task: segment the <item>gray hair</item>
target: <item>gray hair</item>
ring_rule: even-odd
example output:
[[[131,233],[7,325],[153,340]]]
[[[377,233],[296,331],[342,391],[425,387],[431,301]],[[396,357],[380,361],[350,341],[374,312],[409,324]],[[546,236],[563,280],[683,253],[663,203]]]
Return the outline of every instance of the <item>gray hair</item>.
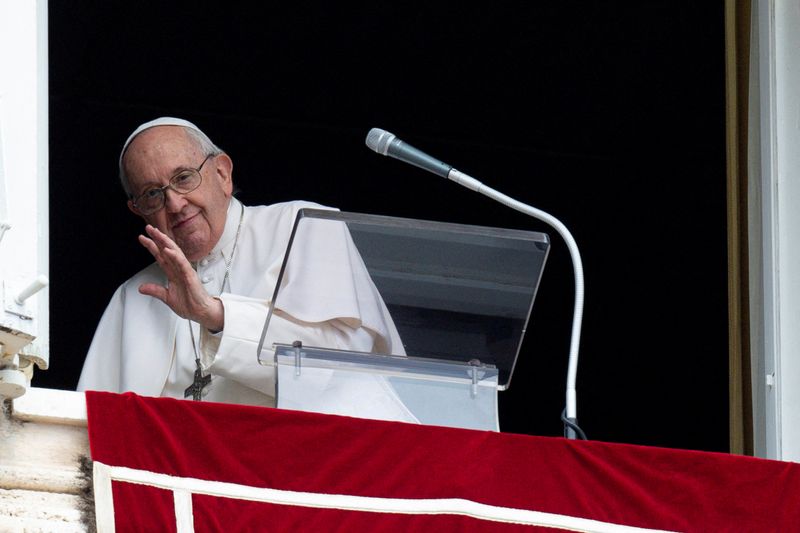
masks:
[[[179,125],[190,140],[201,152],[205,156],[216,156],[225,152],[214,144],[207,135],[200,130],[195,128]],[[119,159],[119,176],[122,187],[126,195],[132,199],[132,194],[130,187],[129,179],[123,161],[128,146],[133,138],[130,138],[127,143]]]

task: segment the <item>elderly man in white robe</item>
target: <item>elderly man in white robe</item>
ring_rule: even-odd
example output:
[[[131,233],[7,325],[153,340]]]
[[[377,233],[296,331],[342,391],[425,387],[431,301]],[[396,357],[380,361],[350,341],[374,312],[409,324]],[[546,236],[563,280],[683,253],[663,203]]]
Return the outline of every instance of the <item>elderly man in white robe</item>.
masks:
[[[247,208],[233,196],[232,160],[195,125],[182,119],[163,117],[140,125],[124,144],[119,160],[120,176],[130,210],[146,221],[145,232],[138,239],[156,261],[121,285],[114,294],[98,326],[83,368],[77,390],[133,391],[140,394],[268,406],[275,406],[275,367],[258,364],[257,348],[296,214],[302,208],[323,208],[317,204],[299,201]],[[337,292],[337,298],[319,298],[323,301],[352,302],[314,308],[287,295],[285,306],[276,305],[264,347],[270,346],[275,338],[299,340],[305,345],[370,352],[404,354],[399,335],[346,230],[334,233],[311,235],[294,258],[315,290]],[[384,384],[366,383],[359,390],[339,391],[326,412],[395,420],[416,421]],[[349,271],[347,283],[325,277],[343,268],[329,268],[332,261]]]

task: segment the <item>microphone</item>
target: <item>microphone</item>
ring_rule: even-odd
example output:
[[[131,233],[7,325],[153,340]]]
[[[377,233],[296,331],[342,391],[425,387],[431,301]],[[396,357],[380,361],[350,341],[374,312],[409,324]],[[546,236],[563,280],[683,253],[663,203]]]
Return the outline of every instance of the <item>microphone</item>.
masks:
[[[404,142],[399,139],[394,135],[384,130],[377,128],[372,128],[368,133],[366,140],[366,145],[371,149],[377,153],[395,158],[433,173],[447,179],[452,167],[432,157]]]
[[[366,139],[366,145],[377,153],[390,156],[448,179],[497,201],[511,208],[547,223],[554,228],[565,241],[573,263],[575,286],[573,316],[566,390],[566,406],[561,418],[565,426],[565,437],[572,439],[579,437],[586,439],[585,435],[577,424],[577,392],[576,387],[579,352],[584,300],[584,284],[582,260],[574,238],[563,223],[548,213],[513,199],[449,165],[445,164],[396,138],[393,134],[378,128],[371,128]]]

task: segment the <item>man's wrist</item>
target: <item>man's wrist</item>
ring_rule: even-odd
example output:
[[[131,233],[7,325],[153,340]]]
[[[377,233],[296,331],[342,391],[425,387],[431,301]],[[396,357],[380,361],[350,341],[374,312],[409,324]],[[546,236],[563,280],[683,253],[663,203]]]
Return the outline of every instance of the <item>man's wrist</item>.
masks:
[[[217,297],[211,297],[210,303],[208,307],[208,315],[206,319],[200,323],[211,333],[214,334],[221,332],[224,328],[224,307],[221,300]]]

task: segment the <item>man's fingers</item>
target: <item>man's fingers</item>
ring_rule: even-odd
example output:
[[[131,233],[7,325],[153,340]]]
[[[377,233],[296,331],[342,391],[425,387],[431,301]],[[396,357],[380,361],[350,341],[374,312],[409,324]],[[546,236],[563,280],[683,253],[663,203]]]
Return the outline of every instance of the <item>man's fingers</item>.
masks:
[[[164,287],[157,284],[150,283],[146,283],[139,286],[139,292],[144,295],[152,296],[160,300],[165,303],[167,303],[167,289]]]
[[[139,290],[141,294],[157,298],[168,306],[177,314],[185,318],[199,316],[205,316],[206,311],[208,295],[197,278],[197,274],[180,248],[166,235],[151,225],[146,225],[146,235],[139,235],[139,241],[152,255],[167,277],[168,283],[167,287],[151,283],[140,284]],[[210,325],[225,324],[219,320],[214,320]]]
[[[178,246],[167,236],[151,225],[147,225],[146,230],[150,238],[143,235],[138,236],[139,241],[151,254],[158,263],[168,274],[172,272],[177,275],[188,276],[193,272],[191,265],[188,260]]]
[[[187,280],[192,279],[197,276],[190,263],[183,253],[178,249],[167,248],[162,250],[162,259],[166,262],[168,262],[170,267],[174,270],[175,274],[179,275]]]
[[[153,240],[143,235],[139,235],[138,238],[139,242],[157,259],[160,251],[158,247]]]
[[[168,278],[171,277],[171,271],[175,269],[171,261],[168,262],[167,257],[163,252],[165,250],[160,249],[154,241],[143,235],[139,235],[138,240],[151,254],[155,260],[166,274],[167,274]]]
[[[168,236],[157,228],[149,224],[145,226],[145,230],[152,240],[153,239],[160,249],[179,249],[176,243]]]

